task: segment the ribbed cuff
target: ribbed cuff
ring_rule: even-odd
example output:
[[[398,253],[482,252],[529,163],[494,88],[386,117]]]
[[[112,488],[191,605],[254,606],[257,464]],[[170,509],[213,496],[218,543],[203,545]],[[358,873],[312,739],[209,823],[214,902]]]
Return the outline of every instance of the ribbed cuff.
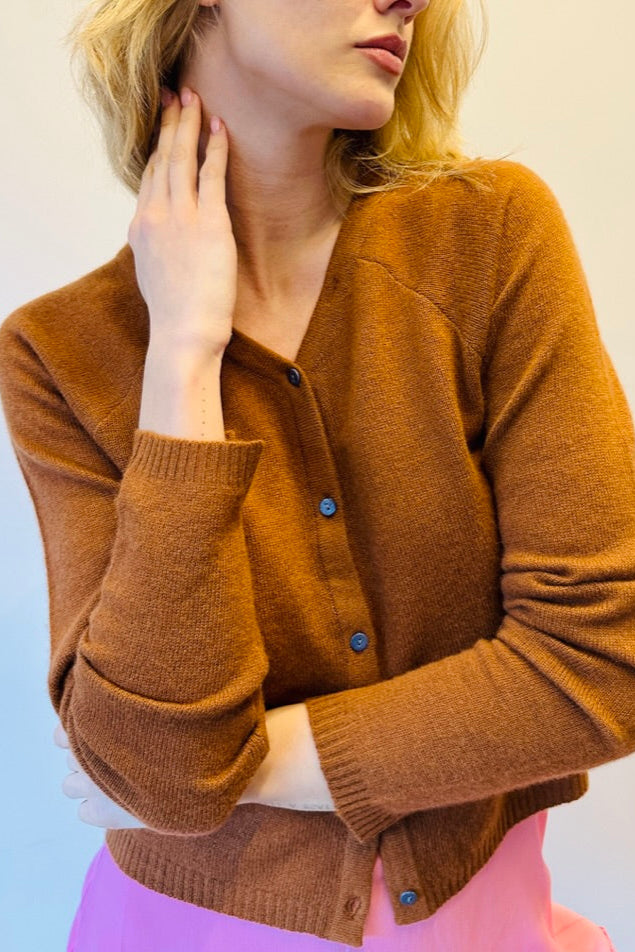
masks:
[[[233,440],[234,430],[225,431],[231,437],[226,441],[201,441],[182,439],[137,428],[134,433],[132,451],[126,471],[134,471],[150,477],[169,478],[197,481],[211,481],[238,488],[251,480],[265,444],[264,440]]]
[[[362,769],[355,757],[355,750],[359,743],[355,738],[356,730],[351,724],[351,717],[342,698],[335,694],[305,700],[311,726],[322,769],[335,805],[337,814],[360,843],[365,844],[401,818],[381,808],[373,801],[366,785]]]

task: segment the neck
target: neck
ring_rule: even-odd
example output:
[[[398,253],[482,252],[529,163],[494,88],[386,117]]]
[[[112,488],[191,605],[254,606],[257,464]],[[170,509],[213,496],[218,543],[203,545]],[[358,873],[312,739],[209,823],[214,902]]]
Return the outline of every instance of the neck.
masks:
[[[232,98],[230,87],[223,90],[225,100],[219,113],[225,122],[229,142],[225,198],[237,247],[240,280],[258,299],[273,300],[284,295],[286,288],[298,281],[298,271],[308,266],[317,249],[327,244],[340,225],[341,219],[329,191],[323,167],[323,158],[332,131],[324,127],[307,128],[267,116],[266,122],[254,124],[254,115],[246,112],[239,99]],[[214,88],[205,74],[194,71],[184,73],[180,83],[195,89],[202,99],[201,135],[199,139],[199,166],[204,159],[209,135],[209,119],[215,110],[213,97],[207,95],[207,88]]]

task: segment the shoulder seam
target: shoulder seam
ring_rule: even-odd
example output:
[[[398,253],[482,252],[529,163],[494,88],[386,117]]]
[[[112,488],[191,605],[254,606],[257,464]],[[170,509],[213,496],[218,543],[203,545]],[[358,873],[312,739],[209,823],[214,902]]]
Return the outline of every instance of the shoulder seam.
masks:
[[[394,273],[384,262],[367,256],[359,256],[358,260],[377,265],[383,269],[391,278],[395,283],[428,302],[445,320],[451,326],[463,343],[479,360],[482,359],[482,355],[474,344],[466,338],[464,334],[453,319],[441,309],[437,303],[420,289],[412,287],[404,282],[398,277]]]

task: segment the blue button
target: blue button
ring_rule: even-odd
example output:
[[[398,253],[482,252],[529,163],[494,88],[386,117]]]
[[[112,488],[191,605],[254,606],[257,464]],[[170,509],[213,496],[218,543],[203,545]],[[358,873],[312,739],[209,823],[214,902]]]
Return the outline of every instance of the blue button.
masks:
[[[350,640],[350,644],[353,649],[358,652],[362,651],[367,647],[369,640],[367,636],[364,632],[358,631],[352,636]]]
[[[403,904],[411,905],[417,901],[418,897],[417,893],[412,890],[407,890],[402,892],[400,896],[400,902]]]
[[[323,515],[327,516],[331,516],[337,511],[337,506],[334,500],[330,497],[325,497],[320,503],[320,510]]]
[[[299,371],[295,367],[291,367],[288,371],[287,375],[289,380],[294,386],[299,387],[301,383],[301,375]]]

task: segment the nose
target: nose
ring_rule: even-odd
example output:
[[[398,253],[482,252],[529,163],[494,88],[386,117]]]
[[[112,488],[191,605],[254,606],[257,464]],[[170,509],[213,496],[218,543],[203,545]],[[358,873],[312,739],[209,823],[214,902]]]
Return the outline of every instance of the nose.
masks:
[[[398,10],[404,12],[404,23],[408,24],[416,15],[429,6],[431,0],[377,0],[377,7],[384,12],[388,10]]]

